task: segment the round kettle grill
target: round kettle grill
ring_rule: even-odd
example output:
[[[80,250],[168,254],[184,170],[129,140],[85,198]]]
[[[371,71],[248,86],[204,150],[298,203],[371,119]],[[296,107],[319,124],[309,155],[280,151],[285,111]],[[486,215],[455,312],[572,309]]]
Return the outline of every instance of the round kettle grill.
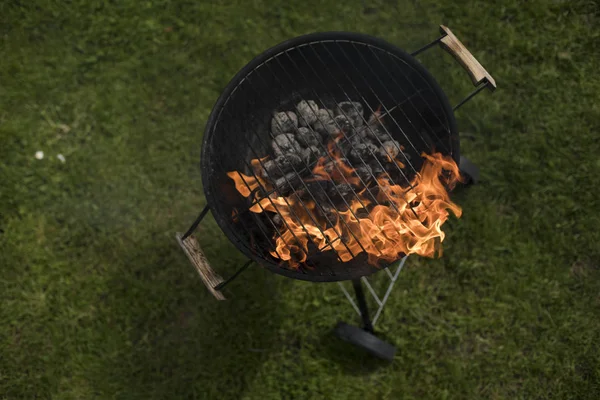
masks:
[[[274,113],[293,109],[299,102],[314,101],[320,109],[331,109],[341,102],[359,102],[365,110],[361,123],[369,129],[368,114],[379,113],[387,118],[386,134],[405,145],[396,150],[407,164],[403,170],[385,172],[389,177],[408,182],[420,171],[423,153],[439,152],[455,161],[465,179],[477,180],[478,170],[460,154],[459,138],[454,111],[486,87],[493,92],[497,85],[491,76],[447,27],[441,25],[439,38],[411,54],[381,39],[364,34],[345,32],[314,33],[290,39],[267,50],[252,60],[235,75],[216,102],[208,120],[203,139],[201,157],[202,180],[207,204],[191,227],[184,234],[178,233],[177,239],[208,289],[218,300],[226,299],[220,290],[253,262],[271,271],[295,279],[324,282],[352,280],[360,303],[366,308],[359,279],[386,268],[397,262],[383,262],[375,266],[367,262],[366,254],[361,253],[344,262],[334,251],[311,251],[306,253],[306,262],[299,266],[290,266],[274,256],[273,238],[278,236],[278,227],[262,214],[248,211],[258,203],[250,197],[242,197],[227,172],[238,171],[248,176],[253,176],[252,160],[261,160],[269,150],[273,138],[270,129]],[[206,259],[193,233],[208,210],[212,213],[218,225],[228,238],[249,260],[228,281],[221,278]],[[437,44],[448,51],[467,71],[476,89],[453,108],[441,87],[415,56]],[[309,170],[315,165],[305,162],[293,168],[295,174]],[[298,180],[297,189],[307,191],[315,199],[307,185]],[[267,197],[279,189],[262,189],[262,197]],[[328,240],[345,240],[341,235]],[[295,186],[286,179],[289,188]],[[369,328],[368,317],[364,325]],[[399,254],[399,261],[406,255]],[[348,140],[356,144],[359,140]]]

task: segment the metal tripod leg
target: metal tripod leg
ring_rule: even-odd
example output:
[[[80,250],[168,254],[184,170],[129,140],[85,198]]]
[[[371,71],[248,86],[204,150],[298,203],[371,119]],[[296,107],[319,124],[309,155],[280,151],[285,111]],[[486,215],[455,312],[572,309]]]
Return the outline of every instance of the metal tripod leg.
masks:
[[[360,279],[353,279],[352,282],[356,297],[363,323],[363,329],[368,332],[374,334],[374,329],[371,320],[370,320],[368,308],[364,294],[362,283]]]
[[[343,340],[347,341],[355,345],[380,358],[390,361],[392,361],[396,352],[396,348],[392,345],[382,340],[375,336],[373,326],[371,322],[361,280],[357,279],[352,281],[358,305],[363,323],[363,328],[350,325],[340,321],[335,328],[335,334]]]

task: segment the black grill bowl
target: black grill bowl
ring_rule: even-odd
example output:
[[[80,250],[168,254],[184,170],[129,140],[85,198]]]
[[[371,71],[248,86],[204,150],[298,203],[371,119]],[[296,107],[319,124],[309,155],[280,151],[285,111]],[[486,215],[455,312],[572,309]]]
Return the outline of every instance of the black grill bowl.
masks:
[[[273,272],[297,279],[315,281],[336,281],[353,279],[373,273],[388,265],[375,267],[368,264],[364,253],[345,263],[340,262],[332,251],[322,252],[308,259],[314,268],[290,268],[269,254],[273,229],[266,218],[247,211],[250,202],[238,193],[233,182],[225,173],[237,170],[250,175],[249,160],[269,155],[270,138],[269,127],[273,112],[292,110],[300,100],[315,100],[321,108],[333,108],[337,102],[350,100],[361,102],[365,108],[365,118],[380,106],[382,111],[389,110],[395,126],[392,135],[405,147],[413,162],[413,173],[421,168],[420,153],[437,151],[450,156],[459,163],[459,143],[454,115],[445,94],[430,73],[414,58],[400,49],[380,39],[361,34],[344,32],[311,33],[286,41],[262,53],[236,74],[217,101],[208,120],[203,140],[201,162],[203,185],[208,204],[219,226],[234,245],[247,256]],[[238,212],[237,223],[232,217],[233,212]]]

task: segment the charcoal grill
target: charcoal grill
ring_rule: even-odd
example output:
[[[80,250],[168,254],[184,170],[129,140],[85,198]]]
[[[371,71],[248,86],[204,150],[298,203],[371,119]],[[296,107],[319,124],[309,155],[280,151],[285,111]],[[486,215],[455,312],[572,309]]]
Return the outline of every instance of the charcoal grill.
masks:
[[[411,54],[378,38],[358,33],[340,32],[313,33],[288,40],[260,54],[237,73],[218,99],[208,120],[203,140],[201,157],[202,179],[207,205],[186,233],[177,235],[178,241],[196,268],[209,291],[219,300],[226,299],[220,290],[254,262],[275,273],[296,279],[319,282],[352,281],[357,295],[358,310],[363,317],[364,329],[356,331],[350,326],[337,326],[340,336],[363,345],[384,358],[389,358],[390,348],[374,336],[360,280],[399,262],[367,263],[366,253],[353,254],[353,259],[343,261],[335,251],[324,251],[314,246],[305,251],[307,260],[299,265],[287,264],[273,255],[276,250],[272,241],[279,231],[277,225],[264,214],[250,212],[251,207],[257,206],[257,199],[267,198],[275,192],[284,198],[279,187],[269,188],[261,186],[252,189],[253,196],[242,196],[227,173],[235,170],[248,176],[256,176],[251,160],[261,160],[271,149],[273,137],[271,131],[273,113],[291,110],[301,101],[314,100],[321,109],[332,109],[341,102],[359,102],[364,108],[363,125],[371,130],[368,114],[379,113],[389,121],[381,127],[391,139],[405,144],[396,150],[406,163],[406,168],[386,167],[381,170],[390,178],[409,183],[422,166],[422,153],[437,152],[449,157],[459,166],[465,179],[477,181],[477,168],[460,155],[459,138],[454,111],[485,88],[494,91],[496,82],[448,28],[440,26],[442,36]],[[210,210],[226,237],[249,259],[230,279],[224,280],[210,266],[193,234],[199,223]],[[437,44],[448,51],[467,71],[476,89],[453,108],[432,75],[414,57]],[[307,159],[293,167],[292,175],[284,173],[286,187],[295,193],[300,190],[309,195],[317,207],[336,207],[336,202],[317,197],[303,180],[289,182],[297,175],[311,170],[316,163]],[[361,142],[350,134],[344,139],[351,150]],[[327,242],[347,240],[339,232],[337,237],[328,237]],[[405,254],[398,254],[398,260],[405,261]],[[338,124],[336,132],[347,132]],[[356,163],[366,162],[360,156]]]

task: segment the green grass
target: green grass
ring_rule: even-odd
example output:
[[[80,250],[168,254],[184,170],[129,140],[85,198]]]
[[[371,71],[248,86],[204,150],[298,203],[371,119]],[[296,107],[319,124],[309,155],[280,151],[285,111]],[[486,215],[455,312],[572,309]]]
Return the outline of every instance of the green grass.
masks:
[[[2,1],[0,8],[0,398],[117,399],[372,399],[447,398],[600,399],[600,140],[600,6],[594,1],[523,1],[473,2],[448,0],[402,1],[316,1],[61,1]],[[456,194],[455,200],[464,208],[464,217],[446,224],[445,256],[438,260],[411,257],[377,327],[399,350],[392,365],[378,362],[334,338],[330,331],[338,319],[357,321],[336,285],[292,281],[253,267],[227,289],[228,302],[214,301],[174,241],[174,232],[187,228],[204,204],[198,163],[203,129],[214,101],[232,76],[257,53],[287,38],[318,30],[349,30],[374,34],[410,51],[438,36],[439,23],[448,24],[498,80],[498,91],[481,94],[458,112],[463,152],[482,167],[482,184]],[[441,49],[420,57],[455,103],[471,89],[466,73]],[[198,234],[210,260],[223,275],[231,274],[244,260],[209,218]],[[37,150],[45,151],[44,160],[33,158]]]

